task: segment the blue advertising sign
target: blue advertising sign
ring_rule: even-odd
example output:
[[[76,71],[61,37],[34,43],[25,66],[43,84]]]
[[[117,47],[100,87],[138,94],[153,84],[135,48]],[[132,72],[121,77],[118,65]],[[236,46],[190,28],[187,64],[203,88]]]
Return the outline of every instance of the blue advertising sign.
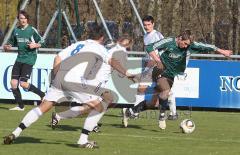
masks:
[[[188,67],[199,68],[200,75],[199,80],[199,98],[177,98],[177,106],[187,106],[200,107],[221,108],[240,108],[240,72],[239,70],[240,62],[236,61],[229,61],[199,60],[190,60]]]

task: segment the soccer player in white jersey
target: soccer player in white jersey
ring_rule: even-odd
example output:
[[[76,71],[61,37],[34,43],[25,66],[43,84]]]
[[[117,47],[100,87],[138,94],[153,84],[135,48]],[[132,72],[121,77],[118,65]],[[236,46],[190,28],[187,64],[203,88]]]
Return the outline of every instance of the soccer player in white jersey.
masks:
[[[58,56],[61,61],[57,60],[60,64],[55,66],[56,75],[50,88],[41,104],[27,113],[17,128],[9,135],[4,137],[3,144],[11,144],[15,139],[19,137],[22,131],[27,128],[33,123],[37,121],[43,114],[47,112],[52,108],[55,103],[59,103],[63,101],[67,101],[71,98],[79,103],[85,103],[83,111],[89,111],[89,117],[85,121],[83,130],[81,135],[78,141],[79,147],[88,148],[93,148],[97,147],[96,142],[92,142],[88,140],[88,134],[96,124],[103,111],[107,108],[108,104],[102,99],[100,95],[104,93],[101,88],[105,81],[108,77],[103,66],[107,66],[112,63],[108,57],[107,51],[102,44],[104,37],[104,32],[102,28],[96,24],[94,28],[90,31],[89,40],[78,42],[68,47],[61,52]],[[128,73],[125,69],[121,68],[115,68],[124,75],[131,78],[133,76]]]
[[[157,96],[149,95],[146,94],[146,90],[154,87],[154,85],[152,82],[152,70],[155,64],[155,63],[151,57],[147,54],[145,58],[143,59],[147,60],[146,64],[147,63],[141,76],[140,82],[138,88],[138,93],[136,96],[136,105],[141,102],[145,100],[146,98],[151,100],[150,104],[151,103],[156,104],[154,103],[158,102]],[[147,33],[144,36],[144,50],[147,45],[154,43],[164,38],[162,34],[156,30],[154,28],[154,19],[152,16],[148,15],[142,19],[142,21],[145,29]],[[170,95],[169,100],[170,113],[168,117],[170,120],[177,119],[176,106],[175,98],[173,93],[171,91]],[[124,108],[123,109],[123,116],[126,115],[126,111],[130,110],[131,113],[132,111],[133,117],[137,117],[139,113],[134,109],[128,108],[130,109]],[[126,128],[128,125],[128,121],[129,117],[123,117],[123,124]],[[162,105],[165,106],[169,106],[167,105]]]
[[[126,48],[129,48],[132,44],[132,40],[130,36],[128,35],[123,35],[118,38],[117,43],[112,46],[108,51],[109,56],[110,56],[112,61],[113,69],[117,67],[123,67],[126,65],[127,57],[127,53]],[[83,107],[81,106],[75,106],[73,107],[72,107],[68,110],[61,112],[57,113],[53,112],[52,117],[51,125],[54,130],[60,120],[65,119],[73,118],[79,116],[79,115],[83,115],[82,111]],[[107,93],[107,92],[104,94],[106,98],[107,97],[108,102],[111,102],[113,99],[114,98]],[[106,71],[110,73],[113,71],[111,67],[109,66],[108,65],[105,69]],[[100,114],[103,114],[99,117],[99,121],[102,116],[103,116],[106,111],[105,109],[105,111]],[[95,133],[98,129],[97,123],[96,126],[94,127],[95,131],[94,129]],[[56,64],[53,65],[56,66],[59,62],[55,61]],[[123,76],[121,73],[119,76]]]

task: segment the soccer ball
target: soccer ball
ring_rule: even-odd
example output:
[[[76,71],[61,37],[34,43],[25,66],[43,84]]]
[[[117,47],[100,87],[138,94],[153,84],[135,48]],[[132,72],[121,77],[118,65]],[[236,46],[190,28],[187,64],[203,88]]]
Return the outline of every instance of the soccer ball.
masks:
[[[182,132],[187,134],[192,133],[195,129],[195,124],[192,120],[188,119],[184,119],[180,124],[180,128],[182,131]]]

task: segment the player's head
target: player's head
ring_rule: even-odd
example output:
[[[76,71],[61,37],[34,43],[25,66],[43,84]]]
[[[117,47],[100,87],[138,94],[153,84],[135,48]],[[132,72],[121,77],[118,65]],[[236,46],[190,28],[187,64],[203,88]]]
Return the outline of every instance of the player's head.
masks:
[[[20,10],[18,13],[17,17],[19,21],[20,26],[24,27],[25,26],[28,24],[29,16],[27,12],[23,10]]]
[[[152,31],[153,31],[154,27],[154,18],[152,16],[148,15],[146,16],[142,19],[142,20],[144,28],[148,34],[149,33]]]
[[[188,48],[188,47],[194,40],[194,36],[192,35],[190,30],[185,30],[181,32],[177,37],[177,43],[180,49],[181,48]]]
[[[117,41],[117,43],[126,48],[132,47],[131,46],[133,42],[133,41],[132,37],[127,34],[123,34],[125,35],[120,36]]]
[[[88,33],[89,33],[88,38],[93,40],[100,41],[98,42],[103,43],[104,39],[104,36],[105,32],[103,28],[104,27],[98,24],[99,23],[94,23],[91,28]]]

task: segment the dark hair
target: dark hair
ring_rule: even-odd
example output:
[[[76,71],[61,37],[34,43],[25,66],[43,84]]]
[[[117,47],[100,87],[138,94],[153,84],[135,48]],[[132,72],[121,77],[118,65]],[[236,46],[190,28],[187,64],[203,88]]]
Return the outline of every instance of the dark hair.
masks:
[[[154,23],[154,18],[152,16],[148,15],[146,15],[142,20],[142,22],[147,21],[151,21],[151,23]]]
[[[117,41],[124,46],[128,46],[126,44],[122,44],[123,42],[127,40],[128,41],[128,45],[132,44],[133,42],[133,41],[132,37],[128,34],[123,34],[123,35],[119,37]]]
[[[190,40],[190,42],[193,42],[194,41],[194,37],[191,32],[192,31],[188,29],[183,31],[176,37],[181,38],[181,40]]]
[[[97,40],[104,36],[105,30],[104,32],[103,26],[99,25],[98,23],[94,23],[90,29],[88,31],[89,35],[88,36],[89,39]]]
[[[23,10],[20,10],[18,13],[17,18],[19,19],[20,14],[24,15],[27,20],[29,20],[29,16],[27,12]]]

